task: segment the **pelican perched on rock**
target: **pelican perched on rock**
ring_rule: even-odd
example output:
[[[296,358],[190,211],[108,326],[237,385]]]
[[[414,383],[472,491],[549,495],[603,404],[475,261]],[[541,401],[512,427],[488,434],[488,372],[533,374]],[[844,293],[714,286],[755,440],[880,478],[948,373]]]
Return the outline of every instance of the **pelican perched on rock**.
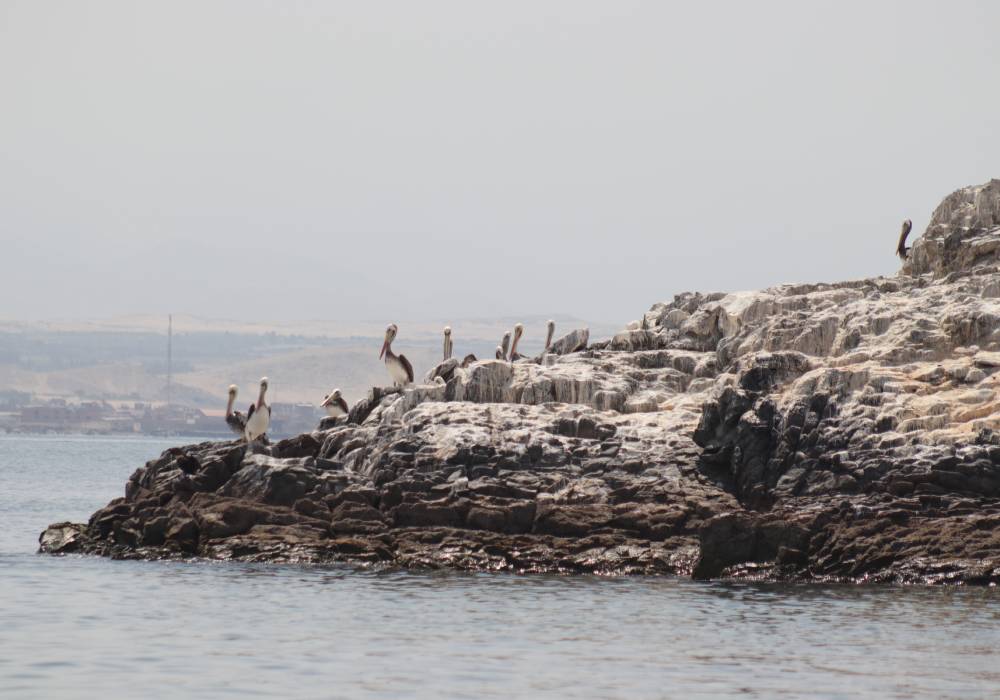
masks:
[[[268,386],[268,379],[265,377],[260,380],[260,389],[258,398],[256,404],[251,404],[248,411],[245,432],[245,437],[248,442],[252,442],[265,435],[269,427],[271,414],[271,408],[265,401],[265,396]]]
[[[390,347],[398,331],[398,327],[394,323],[387,326],[383,345],[378,357],[383,358],[387,369],[396,386],[401,387],[413,382],[414,375],[413,367],[404,355],[395,355]]]
[[[233,410],[238,390],[237,386],[234,384],[229,386],[228,391],[228,400],[225,418],[227,424],[234,433],[242,437],[244,437],[247,419],[246,415],[241,412]]]
[[[544,352],[547,353],[551,349],[552,343],[555,327],[555,321],[550,319],[547,323],[547,334],[543,353]]]
[[[900,259],[905,261],[908,257],[910,248],[905,246],[906,240],[912,228],[912,221],[908,219],[903,221],[896,252]]]
[[[555,321],[550,319],[547,323],[547,334],[544,348],[540,354],[534,358],[534,362],[538,364],[543,363],[545,356],[551,352],[553,347],[553,337],[555,329]]]
[[[346,416],[349,412],[349,408],[346,402],[342,397],[340,388],[336,388],[324,398],[321,407],[325,408],[328,416],[337,417]]]
[[[517,345],[524,331],[524,327],[522,323],[518,323],[514,326],[512,343],[510,349],[509,360],[514,361],[525,358],[517,352]]]
[[[445,326],[443,331],[444,335],[443,352],[443,360],[447,360],[451,358],[452,355],[453,345],[451,336],[452,330],[450,326]]]
[[[509,331],[504,333],[500,346],[502,350],[502,355],[497,359],[508,359],[508,351],[510,346],[511,334]]]

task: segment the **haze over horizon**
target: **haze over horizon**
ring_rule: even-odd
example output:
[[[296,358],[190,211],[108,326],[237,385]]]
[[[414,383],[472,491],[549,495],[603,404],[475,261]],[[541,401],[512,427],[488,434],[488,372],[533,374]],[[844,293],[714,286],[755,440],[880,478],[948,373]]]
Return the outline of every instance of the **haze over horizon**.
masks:
[[[1000,47],[990,34],[1000,23],[1000,4],[978,2],[718,3],[679,6],[638,2],[513,2],[495,6],[450,2],[360,4],[232,2],[141,5],[125,2],[37,3],[8,0],[0,6],[0,247],[0,318],[30,320],[178,314],[244,320],[489,318],[560,312],[607,323],[626,323],[654,303],[683,291],[752,289],[786,282],[848,279],[896,272],[895,244],[901,219],[913,218],[916,238],[941,199],[956,188],[1000,176],[1000,98],[994,88]]]

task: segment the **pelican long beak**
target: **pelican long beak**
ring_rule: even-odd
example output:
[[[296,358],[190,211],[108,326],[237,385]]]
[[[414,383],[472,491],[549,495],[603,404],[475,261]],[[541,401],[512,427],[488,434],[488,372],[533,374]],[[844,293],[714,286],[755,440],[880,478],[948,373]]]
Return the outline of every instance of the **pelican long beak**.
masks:
[[[383,345],[379,354],[379,358],[382,359],[384,356],[389,345],[389,343],[388,339],[386,339],[383,344]]]
[[[325,407],[331,404],[331,398],[332,397],[328,396],[327,397],[326,396],[321,404],[321,407]]]

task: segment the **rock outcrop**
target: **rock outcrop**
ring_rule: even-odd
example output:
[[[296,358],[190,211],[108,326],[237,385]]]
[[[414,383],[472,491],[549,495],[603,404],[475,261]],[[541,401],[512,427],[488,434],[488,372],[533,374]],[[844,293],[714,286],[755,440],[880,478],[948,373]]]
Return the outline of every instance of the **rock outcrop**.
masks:
[[[946,197],[898,276],[839,283],[784,285],[757,292],[680,295],[651,309],[611,340],[591,343],[585,333],[572,334],[537,361],[444,363],[427,374],[427,383],[398,390],[375,389],[344,418],[326,419],[316,431],[253,452],[239,443],[203,443],[169,450],[131,475],[124,494],[81,524],[54,524],[40,536],[41,550],[142,558],[195,556],[258,561],[342,561],[410,567],[446,567],[488,570],[674,574],[757,579],[1000,583],[1000,180]]]

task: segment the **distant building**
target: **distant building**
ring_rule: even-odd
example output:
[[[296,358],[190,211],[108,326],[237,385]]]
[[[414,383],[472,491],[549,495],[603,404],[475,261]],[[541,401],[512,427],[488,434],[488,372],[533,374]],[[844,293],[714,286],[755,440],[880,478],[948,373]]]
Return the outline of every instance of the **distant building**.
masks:
[[[31,403],[31,394],[26,392],[22,392],[14,390],[4,390],[0,392],[0,411],[7,412],[17,411],[22,407]]]
[[[72,409],[54,402],[46,405],[31,405],[23,407],[20,412],[18,427],[22,430],[28,432],[50,432],[57,431],[61,428],[67,428],[75,423]]]

